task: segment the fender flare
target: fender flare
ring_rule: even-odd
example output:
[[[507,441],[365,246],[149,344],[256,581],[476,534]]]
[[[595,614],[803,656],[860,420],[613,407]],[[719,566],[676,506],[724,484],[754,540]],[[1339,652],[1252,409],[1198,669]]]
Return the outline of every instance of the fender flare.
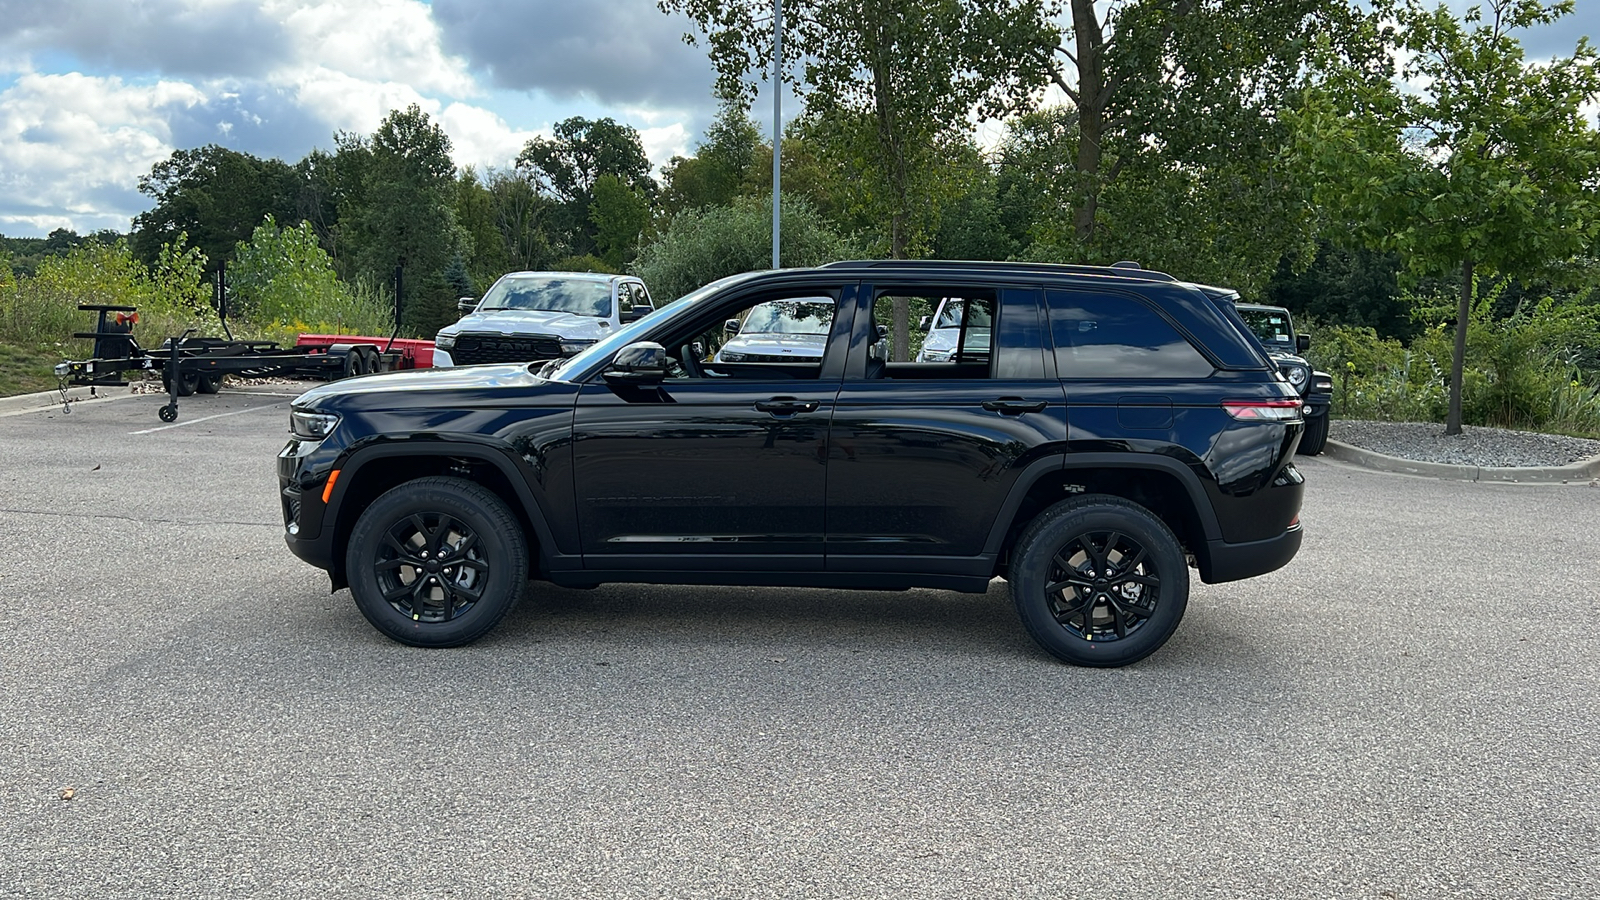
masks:
[[[1175,477],[1183,487],[1201,525],[1204,542],[1221,540],[1222,532],[1213,507],[1200,480],[1192,469],[1172,457],[1138,453],[1064,451],[1057,454],[1038,459],[1023,469],[1001,507],[984,547],[984,554],[997,558],[1014,518],[1023,501],[1040,480],[1050,474],[1080,468],[1115,468],[1156,470]],[[1206,554],[1206,547],[1192,548],[1196,555]]]
[[[516,498],[534,529],[539,555],[548,562],[561,555],[558,550],[553,531],[541,506],[528,485],[526,475],[517,464],[509,447],[469,436],[453,436],[445,439],[403,440],[356,448],[339,460],[334,467],[341,470],[340,488],[354,483],[363,468],[375,462],[393,457],[457,457],[483,462],[494,466],[511,486]],[[336,490],[324,515],[326,520],[332,523],[336,533],[344,501],[349,495],[347,490]]]

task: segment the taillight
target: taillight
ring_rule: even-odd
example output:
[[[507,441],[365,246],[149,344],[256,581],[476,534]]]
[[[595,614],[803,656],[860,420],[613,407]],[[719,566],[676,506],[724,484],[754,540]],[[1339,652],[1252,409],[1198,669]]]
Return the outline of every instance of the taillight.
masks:
[[[1289,398],[1280,399],[1236,400],[1223,401],[1222,406],[1235,420],[1248,421],[1271,421],[1276,422],[1297,420],[1302,417],[1303,400]]]

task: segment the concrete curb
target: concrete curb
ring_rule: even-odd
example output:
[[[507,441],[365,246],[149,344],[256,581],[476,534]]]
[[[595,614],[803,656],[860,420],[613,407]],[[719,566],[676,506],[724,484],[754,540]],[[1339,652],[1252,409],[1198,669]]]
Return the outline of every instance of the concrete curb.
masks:
[[[1600,479],[1600,457],[1562,466],[1546,467],[1497,467],[1436,463],[1394,457],[1328,439],[1323,454],[1340,461],[1379,471],[1450,480],[1504,483],[1556,483],[1589,482]]]
[[[0,416],[44,410],[53,407],[62,407],[61,393],[58,389],[28,394],[0,397]],[[67,395],[73,404],[121,399],[136,396],[125,386],[101,386],[92,388],[86,385],[68,388]]]

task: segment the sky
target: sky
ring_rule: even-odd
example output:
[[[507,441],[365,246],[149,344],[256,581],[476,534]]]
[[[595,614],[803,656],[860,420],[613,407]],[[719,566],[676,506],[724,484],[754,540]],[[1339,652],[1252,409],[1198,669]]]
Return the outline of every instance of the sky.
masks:
[[[55,229],[126,231],[152,201],[137,191],[137,180],[174,151],[212,144],[293,163],[315,148],[331,150],[336,131],[371,134],[391,110],[416,103],[449,134],[458,166],[508,167],[525,143],[570,116],[612,117],[639,130],[647,155],[658,167],[675,154],[690,154],[717,110],[706,50],[683,43],[689,20],[661,13],[650,0],[0,0],[0,235],[43,236]],[[1530,57],[1570,53],[1579,34],[1600,34],[1600,0],[1579,0],[1577,14],[1524,38]],[[755,118],[767,122],[771,106],[757,105]],[[786,114],[800,105],[785,100]]]

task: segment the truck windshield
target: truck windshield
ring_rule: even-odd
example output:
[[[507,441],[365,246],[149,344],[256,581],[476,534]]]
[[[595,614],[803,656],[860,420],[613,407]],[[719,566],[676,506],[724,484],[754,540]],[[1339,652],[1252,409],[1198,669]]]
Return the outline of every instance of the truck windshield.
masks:
[[[1238,309],[1239,313],[1254,334],[1264,343],[1292,346],[1294,342],[1292,328],[1288,316],[1284,313],[1266,310]]]
[[[592,317],[609,318],[612,310],[612,291],[610,282],[583,278],[543,277],[539,278],[505,278],[495,283],[478,306],[478,311],[507,310],[526,310],[559,312]]]
[[[741,334],[765,333],[770,334],[827,334],[834,314],[834,302],[825,298],[817,301],[805,300],[771,301],[759,304],[750,310],[740,329]]]
[[[948,299],[942,304],[936,321],[933,327],[937,329],[960,328],[967,303],[962,299]],[[989,310],[983,303],[974,305],[972,319],[968,324],[970,330],[988,330],[991,326]]]

